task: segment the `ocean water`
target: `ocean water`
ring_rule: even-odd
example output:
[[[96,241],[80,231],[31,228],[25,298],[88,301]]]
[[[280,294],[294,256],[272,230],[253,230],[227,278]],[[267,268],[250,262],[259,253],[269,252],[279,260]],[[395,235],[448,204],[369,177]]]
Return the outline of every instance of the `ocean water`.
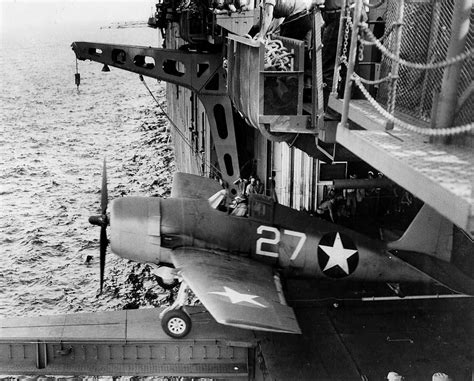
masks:
[[[31,316],[72,312],[88,312],[118,308],[121,302],[109,292],[97,297],[99,286],[98,243],[99,229],[88,224],[88,216],[98,214],[103,160],[106,156],[109,185],[109,199],[126,194],[159,195],[166,191],[154,177],[165,176],[168,163],[160,164],[161,151],[156,148],[156,125],[166,125],[165,119],[157,110],[156,105],[136,75],[111,68],[111,72],[103,74],[99,63],[79,61],[78,66],[81,77],[79,92],[74,84],[75,56],[69,45],[74,41],[81,40],[159,46],[158,33],[150,28],[102,29],[97,25],[84,25],[56,28],[52,26],[32,29],[19,27],[1,32],[0,66],[0,319],[15,316]],[[107,257],[106,282],[110,282],[111,272],[117,276],[126,272],[130,264],[110,253]],[[163,99],[164,85],[148,78],[147,83],[158,97]],[[171,149],[162,141],[160,149],[171,155]],[[84,258],[93,255],[91,264],[87,265]]]

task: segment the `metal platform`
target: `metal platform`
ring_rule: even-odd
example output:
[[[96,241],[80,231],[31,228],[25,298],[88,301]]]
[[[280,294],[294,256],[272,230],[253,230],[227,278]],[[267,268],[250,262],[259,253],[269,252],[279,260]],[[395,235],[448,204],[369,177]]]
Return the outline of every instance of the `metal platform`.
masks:
[[[256,342],[251,331],[237,329],[217,324],[213,318],[200,307],[188,307],[188,312],[192,315],[193,331],[183,340],[172,340],[161,329],[159,315],[161,309],[150,309],[63,315],[28,318],[16,318],[0,320],[0,374],[75,375],[110,375],[131,376],[136,375],[213,377],[239,379],[249,379],[249,351],[253,351]]]
[[[389,178],[431,206],[459,227],[474,237],[474,153],[471,148],[440,144],[433,144],[429,142],[429,137],[396,128],[387,133],[385,129],[386,119],[376,112],[367,101],[354,100],[350,102],[349,119],[366,130],[358,130],[343,128],[338,128],[336,137],[337,141],[364,161],[385,174]],[[331,96],[329,106],[341,114],[343,101]],[[416,125],[421,126],[419,120]]]
[[[456,380],[470,381],[474,371],[473,352],[474,298],[432,299],[401,299],[364,302],[358,293],[364,285],[300,281],[292,281],[289,296],[304,334],[293,335],[235,329],[219,325],[200,307],[187,308],[192,315],[193,329],[186,339],[174,340],[165,335],[159,324],[159,309],[153,309],[8,319],[0,320],[0,374],[45,375],[144,376],[181,376],[252,380],[338,380],[383,379],[389,371],[396,371],[411,380],[428,379],[435,372],[444,371]],[[347,298],[349,286],[353,295]]]

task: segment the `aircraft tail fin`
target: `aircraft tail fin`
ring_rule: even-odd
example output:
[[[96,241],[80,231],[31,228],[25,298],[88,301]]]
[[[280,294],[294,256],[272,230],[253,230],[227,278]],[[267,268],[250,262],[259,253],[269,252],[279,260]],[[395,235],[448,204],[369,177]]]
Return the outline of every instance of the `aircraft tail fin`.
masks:
[[[388,249],[397,250],[393,254],[415,268],[429,276],[452,291],[464,293],[470,295],[474,295],[474,279],[467,273],[459,265],[458,252],[461,246],[472,254],[472,245],[461,241],[454,234],[456,230],[452,223],[425,203],[400,239],[387,244]],[[467,260],[465,262],[473,263]]]
[[[207,199],[223,189],[219,182],[212,179],[201,176],[186,173],[176,172],[174,176],[171,193],[171,197],[176,198],[184,198]]]
[[[388,248],[390,249],[422,253],[438,258],[447,262],[451,261],[453,242],[453,224],[428,205],[425,203],[400,239],[388,243]]]

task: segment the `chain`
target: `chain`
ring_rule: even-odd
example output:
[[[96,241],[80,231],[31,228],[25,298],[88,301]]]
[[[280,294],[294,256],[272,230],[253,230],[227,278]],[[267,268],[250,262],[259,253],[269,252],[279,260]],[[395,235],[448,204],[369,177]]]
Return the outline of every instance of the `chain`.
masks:
[[[409,131],[419,134],[423,135],[434,136],[447,136],[460,134],[468,132],[474,130],[474,123],[469,123],[465,125],[453,127],[445,128],[424,128],[412,125],[402,121],[394,116],[388,112],[371,96],[363,85],[361,79],[358,75],[354,73],[352,78],[365,97],[374,108],[384,117],[398,126]]]
[[[364,44],[360,43],[358,47],[359,52],[358,53],[358,61],[361,62],[363,61],[364,55]],[[360,36],[359,38],[359,42],[361,40]]]
[[[348,7],[346,6],[345,11],[344,9],[345,15],[344,17],[345,21],[344,39],[343,44],[342,53],[340,57],[340,64],[338,68],[337,69],[337,79],[338,85],[342,80],[342,76],[341,71],[342,65],[347,65],[347,49],[349,36],[350,26],[350,12]]]
[[[347,51],[349,36],[351,20],[350,22],[350,15],[348,7],[346,10],[346,22],[344,35],[343,50],[342,48],[341,62],[346,63],[347,61]]]

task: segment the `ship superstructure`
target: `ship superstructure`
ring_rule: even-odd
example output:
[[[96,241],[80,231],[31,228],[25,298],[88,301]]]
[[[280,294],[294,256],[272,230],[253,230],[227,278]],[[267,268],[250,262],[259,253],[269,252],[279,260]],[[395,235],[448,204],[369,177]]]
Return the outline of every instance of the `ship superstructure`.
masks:
[[[91,59],[168,82],[167,93],[168,113],[172,121],[177,165],[180,170],[222,179],[235,195],[239,192],[238,179],[260,178],[266,194],[289,206],[314,212],[332,188],[350,189],[365,188],[367,196],[383,187],[384,203],[399,205],[406,192],[429,204],[473,239],[473,120],[472,71],[473,49],[472,5],[470,1],[448,1],[402,2],[390,0],[370,3],[345,1],[339,10],[331,11],[332,19],[338,18],[337,53],[332,67],[323,66],[322,42],[324,8],[313,10],[313,35],[311,44],[275,34],[265,44],[249,36],[259,24],[261,9],[257,4],[248,4],[240,10],[223,6],[216,8],[204,1],[185,2],[165,1],[157,4],[157,12],[148,24],[161,30],[165,49],[115,46],[75,42],[74,49],[79,59]],[[323,80],[323,71],[334,70],[331,90]],[[329,105],[325,108],[325,98],[329,94]],[[384,207],[382,213],[394,212]],[[340,214],[352,214],[343,209]],[[380,204],[380,199],[370,201]]]

